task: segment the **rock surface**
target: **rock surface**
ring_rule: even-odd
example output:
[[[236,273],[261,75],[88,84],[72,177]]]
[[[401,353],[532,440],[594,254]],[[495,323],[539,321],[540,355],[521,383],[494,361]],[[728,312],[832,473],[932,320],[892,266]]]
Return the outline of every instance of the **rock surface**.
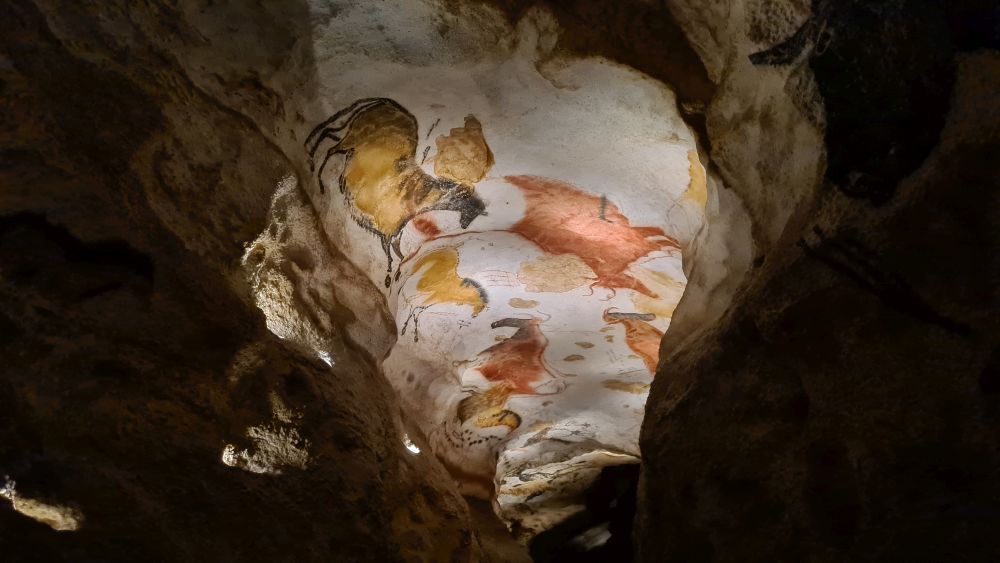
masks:
[[[754,258],[749,273],[733,272],[742,281],[721,318],[706,328],[696,326],[705,319],[684,314],[688,306],[705,311],[696,293],[685,295],[663,344],[666,358],[651,391],[641,442],[644,461],[636,537],[641,561],[995,560],[1000,553],[993,534],[1000,518],[996,408],[997,295],[1000,193],[990,156],[1000,151],[1000,116],[995,93],[1000,85],[1000,55],[983,47],[998,47],[995,9],[987,4],[816,2],[807,10],[793,2],[770,2],[712,3],[718,18],[699,3],[677,3],[674,10],[721,86],[707,113],[713,160],[729,188],[745,203],[754,226]],[[765,33],[757,24],[772,18],[766,12],[788,14],[781,26]],[[703,13],[701,23],[686,16]]]
[[[432,561],[525,560],[481,503],[471,513],[441,464],[406,448],[427,446],[400,415],[397,399],[375,366],[394,340],[389,312],[333,243],[325,246],[317,228],[267,230],[274,217],[309,227],[302,193],[274,192],[308,173],[303,137],[338,104],[320,103],[333,88],[349,100],[386,92],[355,92],[358,82],[320,65],[317,58],[415,54],[397,67],[437,70],[454,53],[510,44],[504,33],[469,34],[468,30],[508,30],[534,13],[535,0],[444,1],[421,36],[393,3],[313,2],[70,2],[6,0],[0,14],[0,561],[265,560]],[[650,393],[640,446],[643,460],[634,538],[640,561],[996,560],[1000,502],[998,311],[998,187],[1000,62],[996,2],[764,0],[551,2],[547,3],[562,34],[541,49],[607,57],[669,84],[707,162],[706,226],[683,237],[687,288],[661,348],[663,361]],[[617,557],[628,551],[629,516],[610,520]],[[355,31],[356,51],[315,33],[341,25]],[[575,561],[613,556],[598,552],[563,555]],[[545,546],[534,546],[538,560],[554,558]],[[479,172],[449,168],[453,178]]]
[[[335,367],[293,348],[267,330],[239,265],[243,247],[265,226],[272,192],[293,167],[269,137],[282,113],[282,100],[263,84],[269,72],[298,56],[295,34],[308,16],[302,6],[286,2],[251,9],[244,5],[10,2],[0,7],[0,75],[2,79],[0,231],[0,474],[18,515],[0,498],[0,559],[7,561],[236,561],[259,560],[472,561],[484,558],[464,502],[435,460],[405,450],[394,394],[366,355],[341,342]],[[344,332],[343,320],[332,315],[326,329]]]
[[[385,299],[397,336],[388,355],[372,349],[408,416],[466,494],[496,501],[496,512],[523,541],[589,510],[584,499],[605,468],[638,463],[638,437],[647,391],[657,364],[660,340],[686,284],[679,247],[698,235],[709,194],[694,135],[681,118],[672,90],[631,69],[598,58],[570,56],[554,50],[560,31],[549,12],[531,9],[514,27],[488,7],[464,7],[465,17],[452,22],[444,38],[426,27],[445,16],[440,6],[401,3],[368,14],[348,6],[316,33],[315,63],[323,81],[316,99],[294,98],[288,104],[331,108],[304,137],[302,151],[309,155],[308,175],[301,184],[323,236],[363,271]],[[310,275],[285,276],[283,262],[258,268],[258,278],[289,278],[288,292],[266,283],[257,295],[272,327],[286,326],[294,308],[307,309],[300,318],[323,317],[331,300],[288,297],[322,295],[331,277],[318,267]],[[262,239],[294,239],[302,224],[277,213]],[[344,293],[336,302],[364,320],[372,295]],[[326,353],[312,331],[278,329],[280,334]],[[407,33],[417,38],[398,49],[386,50],[384,43]],[[292,254],[317,242],[286,244],[290,262],[302,262]],[[412,62],[430,59],[432,52],[441,60],[431,68]],[[385,15],[392,10],[409,15],[404,22]],[[498,43],[475,43],[485,35],[502,38]],[[359,32],[350,22],[363,22],[369,32]],[[360,54],[354,47],[361,41],[371,49]]]

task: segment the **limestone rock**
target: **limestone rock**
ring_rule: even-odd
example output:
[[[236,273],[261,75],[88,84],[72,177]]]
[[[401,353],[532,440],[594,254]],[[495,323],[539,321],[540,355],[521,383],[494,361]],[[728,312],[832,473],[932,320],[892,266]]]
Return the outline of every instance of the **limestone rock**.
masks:
[[[288,345],[266,330],[239,263],[244,248],[266,224],[271,193],[292,168],[271,137],[282,114],[281,101],[266,85],[271,71],[299,55],[294,29],[307,25],[308,13],[298,6],[170,6],[159,4],[69,4],[17,1],[5,3],[0,44],[0,74],[4,83],[0,217],[0,472],[14,482],[13,505],[0,498],[0,559],[7,561],[261,560],[474,561],[483,557],[465,505],[438,463],[407,451],[392,392],[366,356],[341,345],[333,367]],[[336,334],[350,334],[350,325],[333,318],[325,328]],[[227,450],[239,461],[224,464]]]
[[[730,268],[721,286],[737,287],[720,316],[708,321],[686,310],[708,311],[696,292],[684,295],[664,344],[666,357],[650,395],[641,443],[644,462],[636,536],[641,561],[718,561],[995,560],[999,493],[994,375],[997,340],[997,182],[987,156],[1000,150],[995,96],[1000,75],[996,51],[965,54],[960,50],[998,44],[969,23],[992,13],[984,6],[920,3],[814,2],[809,17],[772,22],[788,35],[773,45],[758,45],[769,36],[758,29],[769,13],[799,14],[797,2],[727,3],[728,17],[686,20],[702,3],[679,3],[674,9],[721,88],[707,112],[713,159],[728,187],[747,208],[753,227],[753,265],[748,269]],[[802,76],[810,75],[812,98],[802,101]],[[694,255],[693,272],[700,270],[706,253]],[[710,231],[718,220],[709,214]]]

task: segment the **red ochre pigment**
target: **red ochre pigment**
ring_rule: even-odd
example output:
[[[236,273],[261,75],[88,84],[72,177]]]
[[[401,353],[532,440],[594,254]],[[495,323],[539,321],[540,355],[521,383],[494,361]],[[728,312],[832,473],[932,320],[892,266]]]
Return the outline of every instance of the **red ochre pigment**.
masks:
[[[630,264],[649,253],[666,248],[680,248],[675,240],[666,236],[662,229],[654,227],[633,227],[615,205],[604,198],[588,194],[569,184],[556,180],[532,176],[507,176],[506,180],[521,190],[526,200],[525,216],[510,229],[531,241],[547,252],[555,255],[572,254],[578,257],[593,270],[597,277],[595,287],[631,289],[651,297],[657,297],[643,283],[626,273]]]

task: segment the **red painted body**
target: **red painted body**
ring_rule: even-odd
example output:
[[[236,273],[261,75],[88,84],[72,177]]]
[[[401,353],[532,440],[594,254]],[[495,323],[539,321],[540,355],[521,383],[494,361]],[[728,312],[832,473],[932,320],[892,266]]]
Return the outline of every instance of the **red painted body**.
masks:
[[[508,176],[506,180],[521,190],[526,200],[525,216],[511,230],[531,241],[550,254],[574,254],[593,270],[597,277],[596,286],[612,289],[631,289],[652,297],[656,296],[638,280],[626,273],[630,264],[653,251],[669,248],[679,248],[677,242],[664,234],[662,229],[654,227],[633,227],[615,205],[600,197],[588,194],[572,185],[556,180],[532,176]]]

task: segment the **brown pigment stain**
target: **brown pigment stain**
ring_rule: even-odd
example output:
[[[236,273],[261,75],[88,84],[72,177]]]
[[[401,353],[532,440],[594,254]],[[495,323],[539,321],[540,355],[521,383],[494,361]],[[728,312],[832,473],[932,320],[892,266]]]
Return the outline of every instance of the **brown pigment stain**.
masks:
[[[540,303],[534,300],[529,300],[518,298],[512,298],[507,302],[511,307],[525,309],[536,307]]]
[[[580,347],[583,348],[587,349],[595,347],[593,346],[595,345],[589,342],[576,342],[575,344]]]
[[[585,359],[582,355],[576,354],[571,355],[567,356],[562,360],[567,361],[580,361]]]
[[[527,428],[527,431],[532,432],[538,432],[546,430],[553,426],[553,421],[541,420],[535,422]]]
[[[677,242],[665,235],[662,229],[654,227],[633,227],[615,205],[603,198],[588,194],[569,184],[556,180],[533,176],[509,176],[505,179],[522,191],[526,201],[525,216],[510,229],[531,241],[550,254],[559,255],[571,254],[578,257],[592,269],[597,278],[593,285],[613,289],[631,289],[650,296],[654,294],[640,282],[626,272],[630,264],[653,251],[669,248],[679,248]]]
[[[439,136],[436,140],[437,154],[434,158],[434,171],[437,176],[470,185],[483,179],[494,163],[494,157],[486,142],[482,130],[482,125],[474,116],[470,115],[465,118],[464,127],[451,129],[448,135]]]
[[[595,280],[594,273],[578,256],[566,254],[554,256],[550,255],[541,255],[535,260],[523,262],[519,268],[517,275],[518,280],[525,285],[527,291],[535,293],[562,293],[584,285]]]

